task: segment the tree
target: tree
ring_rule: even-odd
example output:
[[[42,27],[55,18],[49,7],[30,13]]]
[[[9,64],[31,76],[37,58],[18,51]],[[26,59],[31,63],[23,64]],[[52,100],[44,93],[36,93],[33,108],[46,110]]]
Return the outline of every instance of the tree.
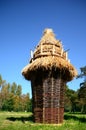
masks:
[[[22,110],[20,108],[20,103],[21,101],[19,96],[18,95],[14,95],[13,102],[13,110],[17,112]]]
[[[11,94],[12,92],[15,96],[16,94],[17,85],[14,81],[11,87]]]
[[[16,91],[16,95],[21,96],[22,92],[22,88],[21,85],[18,85]]]
[[[4,81],[1,75],[0,76],[0,110],[2,108],[3,96],[2,92],[1,92],[4,87],[6,83],[5,79]]]
[[[81,72],[77,77],[78,78],[84,78],[84,80],[81,84],[80,82],[80,89],[78,91],[78,96],[81,106],[81,111],[82,113],[86,113],[86,66],[80,68]]]
[[[22,94],[22,87],[21,85],[17,85],[14,81],[12,84],[8,83],[5,82],[7,81],[3,80],[3,79],[1,75],[0,76],[0,110],[9,111],[31,111],[31,104],[32,106],[31,101],[29,95],[29,93],[26,94]]]
[[[65,111],[73,112],[77,111],[77,106],[78,98],[77,91],[75,91],[71,89],[68,89],[70,88],[66,85],[65,95],[64,100],[65,98],[64,103],[65,101],[64,105]]]
[[[68,92],[69,94],[69,89],[67,85],[65,87],[64,100],[64,109],[66,112],[71,111],[71,102],[69,96]]]
[[[1,88],[3,84],[7,82],[1,78],[3,77],[1,76],[0,74],[0,86]]]
[[[25,104],[26,108],[25,106],[26,111],[31,111],[31,105],[29,93],[27,93],[25,97],[25,102],[26,106]]]
[[[84,82],[80,84],[80,88],[78,92],[78,95],[81,106],[81,111],[82,113],[86,113],[86,82]]]
[[[80,68],[81,73],[76,77],[78,78],[83,78],[84,76],[84,80],[86,83],[86,66]]]

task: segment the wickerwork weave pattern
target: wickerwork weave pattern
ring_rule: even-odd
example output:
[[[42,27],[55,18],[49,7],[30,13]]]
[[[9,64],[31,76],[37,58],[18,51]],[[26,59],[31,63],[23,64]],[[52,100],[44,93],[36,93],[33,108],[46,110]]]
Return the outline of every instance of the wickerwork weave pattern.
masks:
[[[52,74],[52,77],[49,73],[47,78],[46,76],[46,78],[40,75],[40,76],[37,75],[36,78],[35,77],[33,81],[32,79],[33,101],[33,108],[34,118],[35,122],[46,123],[53,123],[58,124],[63,122],[64,106],[64,90],[65,82],[59,77],[54,77]],[[40,77],[40,80],[37,79],[39,79],[38,77]]]

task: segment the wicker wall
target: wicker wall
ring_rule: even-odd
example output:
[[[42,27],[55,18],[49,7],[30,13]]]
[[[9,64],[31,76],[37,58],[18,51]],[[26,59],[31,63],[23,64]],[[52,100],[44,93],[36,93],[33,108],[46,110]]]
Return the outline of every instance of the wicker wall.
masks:
[[[34,77],[33,77],[31,81],[32,85],[33,104],[33,108],[34,118],[35,122],[42,123],[53,123],[58,124],[63,122],[64,110],[64,90],[65,82],[61,79],[61,75],[58,73],[56,76],[56,72],[52,71],[54,72],[44,72],[36,73]]]

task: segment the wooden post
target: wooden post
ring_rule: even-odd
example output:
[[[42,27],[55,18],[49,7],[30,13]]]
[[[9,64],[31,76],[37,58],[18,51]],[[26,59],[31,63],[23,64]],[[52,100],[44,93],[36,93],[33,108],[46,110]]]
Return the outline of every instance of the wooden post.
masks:
[[[68,60],[68,54],[69,53],[65,52],[66,56],[66,60]]]

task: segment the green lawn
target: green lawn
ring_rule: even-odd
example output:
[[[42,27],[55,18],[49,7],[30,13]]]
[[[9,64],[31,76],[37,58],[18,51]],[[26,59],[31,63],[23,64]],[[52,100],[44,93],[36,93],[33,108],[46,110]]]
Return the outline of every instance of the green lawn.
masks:
[[[80,114],[70,114],[66,113],[64,117],[65,119],[64,118],[64,123],[61,125],[49,124],[51,125],[46,124],[42,124],[34,123],[32,120],[32,115],[31,113],[17,112],[19,113],[15,112],[0,112],[0,130],[86,130],[86,115],[82,114],[84,115]]]

